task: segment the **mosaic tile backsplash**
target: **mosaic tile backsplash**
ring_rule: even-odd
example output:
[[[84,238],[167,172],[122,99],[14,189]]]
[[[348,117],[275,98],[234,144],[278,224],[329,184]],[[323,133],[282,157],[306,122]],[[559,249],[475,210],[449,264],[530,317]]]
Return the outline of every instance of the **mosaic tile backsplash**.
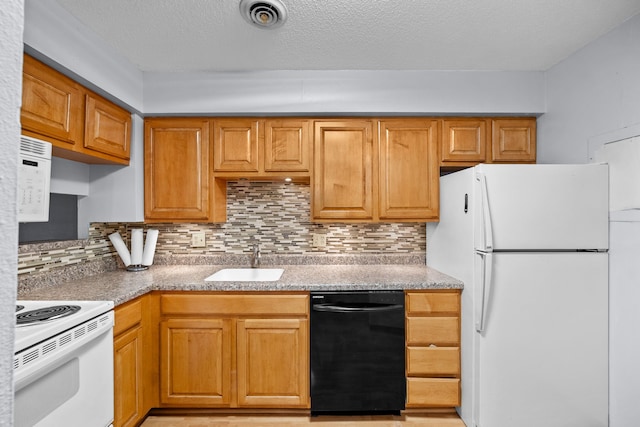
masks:
[[[22,274],[43,271],[70,265],[94,261],[111,262],[118,258],[107,236],[118,230],[129,247],[131,228],[152,228],[160,230],[155,253],[157,259],[175,256],[245,255],[250,253],[253,244],[258,243],[263,255],[287,256],[292,255],[317,255],[426,254],[425,223],[348,224],[344,223],[320,224],[310,222],[310,189],[309,184],[251,181],[242,180],[227,182],[227,222],[220,224],[171,223],[163,224],[119,223],[92,223],[87,241],[20,245],[17,273]],[[201,248],[191,248],[191,237],[193,232],[204,232],[207,246]],[[313,233],[326,235],[326,247],[316,247],[312,245]]]

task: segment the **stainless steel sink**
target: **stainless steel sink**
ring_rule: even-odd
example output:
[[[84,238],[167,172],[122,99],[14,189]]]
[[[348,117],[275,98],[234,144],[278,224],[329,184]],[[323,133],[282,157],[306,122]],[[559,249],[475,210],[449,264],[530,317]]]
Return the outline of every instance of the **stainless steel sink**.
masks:
[[[285,269],[277,268],[227,268],[221,270],[206,278],[205,281],[220,281],[239,282],[262,281],[268,282],[279,280]]]

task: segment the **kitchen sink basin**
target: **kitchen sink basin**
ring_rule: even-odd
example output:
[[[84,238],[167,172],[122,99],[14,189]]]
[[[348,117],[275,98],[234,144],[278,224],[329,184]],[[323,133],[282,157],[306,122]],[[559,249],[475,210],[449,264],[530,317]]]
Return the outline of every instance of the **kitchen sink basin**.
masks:
[[[280,268],[227,268],[219,271],[205,279],[205,281],[227,281],[232,282],[267,281],[278,281],[285,270]]]

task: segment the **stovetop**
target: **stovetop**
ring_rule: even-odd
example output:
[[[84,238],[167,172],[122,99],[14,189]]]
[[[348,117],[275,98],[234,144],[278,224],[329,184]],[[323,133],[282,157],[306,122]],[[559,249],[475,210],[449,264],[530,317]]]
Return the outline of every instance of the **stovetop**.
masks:
[[[114,305],[112,301],[33,301],[21,300],[16,302],[15,354],[36,344],[96,317],[113,309]]]

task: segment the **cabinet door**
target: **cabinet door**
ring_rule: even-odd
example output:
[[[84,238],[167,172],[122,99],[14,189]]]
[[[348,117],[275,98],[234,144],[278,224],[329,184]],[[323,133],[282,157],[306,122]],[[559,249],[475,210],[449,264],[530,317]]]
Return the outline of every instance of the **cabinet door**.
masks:
[[[372,122],[368,120],[344,120],[331,122],[319,121],[315,123],[314,134],[314,159],[312,213],[313,219],[344,219],[373,220],[373,157]]]
[[[208,220],[210,216],[209,182],[210,178],[209,165],[210,150],[209,145],[209,121],[200,119],[186,119],[149,119],[145,121],[145,219],[156,220]]]
[[[309,384],[308,321],[301,319],[239,319],[237,323],[237,373],[238,407],[309,408]]]
[[[379,219],[408,220],[424,220],[437,219],[439,210],[439,167],[438,144],[438,121],[426,119],[404,119],[400,120],[383,120],[379,122],[379,168],[380,174],[379,197]]]
[[[165,406],[228,406],[231,399],[231,319],[170,319],[160,323],[160,338],[161,344],[160,357],[161,361],[160,384],[160,403]]]
[[[123,427],[136,426],[138,422],[144,416],[142,388],[143,379],[142,368],[143,347],[142,336],[142,327],[138,326],[114,338],[114,427]]]
[[[81,141],[84,123],[82,90],[80,86],[70,79],[29,56],[25,55],[23,69],[23,86],[21,116],[21,125],[24,130],[37,134],[32,136],[44,137],[54,145],[71,150],[73,145]]]
[[[467,162],[480,163],[486,161],[486,149],[488,138],[488,131],[491,123],[484,119],[460,118],[458,119],[444,119],[443,124],[441,149],[442,157],[442,162],[446,164],[454,162]]]
[[[85,114],[86,118],[85,125],[84,147],[91,150],[129,160],[130,154],[131,122],[131,113],[92,93],[88,93],[85,98]]]
[[[530,118],[520,119],[512,118],[505,118],[492,120],[492,153],[491,160],[494,162],[507,162],[511,163],[518,162],[533,163],[536,159],[536,118]]]
[[[308,172],[310,169],[310,158],[309,154],[310,146],[310,120],[286,119],[282,120],[266,120],[265,127],[264,168],[265,172],[295,171],[300,172]]]
[[[259,172],[259,121],[252,119],[215,119],[214,124],[214,172]]]

